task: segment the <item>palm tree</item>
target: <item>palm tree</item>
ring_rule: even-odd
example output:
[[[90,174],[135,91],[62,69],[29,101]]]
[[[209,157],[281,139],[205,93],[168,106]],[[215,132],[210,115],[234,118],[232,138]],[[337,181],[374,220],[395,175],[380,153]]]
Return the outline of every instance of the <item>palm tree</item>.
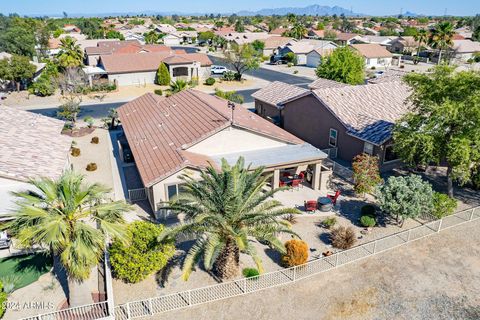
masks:
[[[245,167],[243,158],[239,158],[235,165],[231,166],[222,158],[221,173],[211,166],[201,173],[201,180],[197,181],[187,175],[181,176],[184,183],[182,192],[174,199],[165,205],[165,209],[185,214],[185,223],[165,231],[159,239],[160,241],[180,235],[195,234],[197,240],[188,252],[183,263],[183,279],[187,281],[194,267],[202,257],[205,270],[213,270],[220,278],[225,279],[231,278],[237,275],[239,267],[239,256],[240,252],[246,253],[252,257],[260,272],[263,272],[262,262],[250,240],[252,238],[261,241],[265,241],[281,253],[285,253],[285,248],[283,244],[277,237],[277,233],[287,233],[297,236],[290,228],[290,223],[280,218],[285,215],[300,213],[296,208],[283,208],[278,200],[268,199],[281,189],[263,190],[269,177],[262,175],[265,168],[261,167],[254,170]]]
[[[144,39],[146,44],[153,44],[157,43],[160,38],[159,34],[152,30],[144,35]]]
[[[173,93],[177,93],[184,90],[188,88],[188,85],[186,81],[180,79],[170,83],[170,92]]]
[[[68,36],[60,40],[60,51],[57,56],[58,61],[60,66],[64,68],[70,68],[79,67],[83,65],[83,59],[84,55],[80,45],[77,44],[75,39]]]
[[[295,23],[291,30],[288,31],[288,34],[292,37],[296,39],[302,39],[307,33],[308,32],[305,26],[301,23]]]
[[[429,36],[427,30],[423,29],[420,29],[414,36],[415,41],[419,42],[418,43],[417,52],[417,60],[416,58],[413,63],[418,64],[418,59],[420,51],[422,44],[426,44]]]
[[[441,22],[436,25],[432,30],[429,37],[429,44],[435,49],[439,49],[439,54],[438,63],[439,65],[441,61],[442,51],[446,50],[453,45],[454,27],[450,22],[446,21],[445,22]]]
[[[109,189],[99,184],[93,184],[89,185],[84,182],[84,176],[70,171],[66,171],[56,180],[42,178],[30,181],[30,191],[18,192],[13,194],[18,197],[17,208],[13,214],[14,219],[4,227],[8,229],[25,245],[38,245],[49,249],[52,256],[59,261],[68,276],[69,294],[69,306],[75,306],[92,303],[90,292],[84,292],[82,284],[84,280],[88,279],[92,268],[97,265],[102,258],[106,241],[110,237],[125,239],[125,226],[122,214],[130,210],[130,206],[121,201],[107,201]]]

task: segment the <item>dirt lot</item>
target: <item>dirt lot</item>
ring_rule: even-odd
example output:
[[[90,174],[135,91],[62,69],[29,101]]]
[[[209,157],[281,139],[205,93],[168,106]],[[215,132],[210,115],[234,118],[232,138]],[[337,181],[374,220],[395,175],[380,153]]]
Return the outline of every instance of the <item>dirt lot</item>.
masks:
[[[480,319],[480,279],[478,271],[480,267],[480,248],[477,244],[480,240],[480,220],[477,221],[447,230],[435,235],[381,254],[299,282],[295,284],[270,289],[244,296],[207,304],[189,309],[171,312],[158,317],[155,319],[175,318],[176,320],[205,319],[351,319]]]

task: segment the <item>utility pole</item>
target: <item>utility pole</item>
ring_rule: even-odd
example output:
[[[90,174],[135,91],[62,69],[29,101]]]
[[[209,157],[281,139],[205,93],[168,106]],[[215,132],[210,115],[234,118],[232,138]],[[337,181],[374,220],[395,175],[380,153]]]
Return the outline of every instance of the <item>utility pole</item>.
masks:
[[[235,104],[233,102],[229,101],[228,102],[228,108],[232,109],[231,110],[231,125],[235,124],[234,123],[234,116]]]

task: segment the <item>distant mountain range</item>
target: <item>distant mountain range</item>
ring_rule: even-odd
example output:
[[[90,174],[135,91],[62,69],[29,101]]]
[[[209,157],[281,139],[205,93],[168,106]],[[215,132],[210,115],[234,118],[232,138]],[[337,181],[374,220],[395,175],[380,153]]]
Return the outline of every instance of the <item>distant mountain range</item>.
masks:
[[[306,7],[291,7],[275,8],[263,9],[256,11],[241,11],[237,13],[237,15],[244,16],[248,16],[261,15],[265,16],[278,15],[286,15],[292,13],[298,15],[320,15],[318,16],[335,15],[333,14],[339,15],[343,14],[346,16],[365,16],[365,14],[357,13],[351,11],[341,7],[337,6],[330,7],[330,6],[315,5],[311,5]]]

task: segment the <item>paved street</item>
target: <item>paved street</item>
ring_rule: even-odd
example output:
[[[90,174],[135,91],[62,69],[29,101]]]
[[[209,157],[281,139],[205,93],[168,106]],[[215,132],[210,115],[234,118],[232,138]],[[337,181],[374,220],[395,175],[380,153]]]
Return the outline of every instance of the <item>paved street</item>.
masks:
[[[312,82],[312,80],[308,78],[299,76],[292,75],[281,72],[271,70],[264,68],[258,68],[260,69],[245,72],[245,74],[269,81],[279,81],[291,84],[299,85],[306,88],[308,84]],[[215,65],[221,65],[231,69],[231,67],[224,59],[215,56],[209,55],[209,57]]]

